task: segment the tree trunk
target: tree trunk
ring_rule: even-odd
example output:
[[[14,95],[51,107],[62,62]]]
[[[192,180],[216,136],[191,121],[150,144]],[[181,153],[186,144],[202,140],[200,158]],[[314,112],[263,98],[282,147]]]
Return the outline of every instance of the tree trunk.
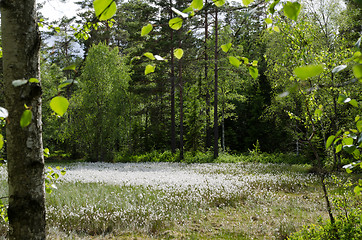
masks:
[[[215,76],[214,85],[214,159],[218,158],[219,151],[218,150],[218,11],[216,7],[215,16],[215,64],[215,68],[214,72]]]
[[[37,25],[36,18],[36,9],[35,0],[4,0],[1,2],[1,24],[3,51],[3,60],[6,107],[9,112],[7,127],[7,145],[8,167],[9,199],[8,218],[9,216],[9,239],[45,239],[46,235],[45,230],[45,206],[44,165],[42,139],[41,116],[41,88],[40,83],[28,83],[21,86],[15,87],[11,84],[14,80],[35,78],[39,79],[39,58],[40,36]],[[24,103],[31,109],[32,117],[31,123],[27,127],[21,128],[20,123],[21,116],[25,109]]]
[[[223,93],[222,95],[224,96],[222,102],[222,114],[221,112],[222,116],[221,129],[221,141],[222,151],[224,152],[226,151],[225,142],[225,95],[222,90],[221,92]]]
[[[182,68],[182,59],[180,59],[179,62],[179,78],[180,96],[180,160],[183,160],[184,158],[184,144],[183,119],[184,115],[183,108],[183,87]],[[181,40],[179,46],[181,49]]]
[[[175,121],[175,72],[174,57],[173,38],[173,30],[171,30],[171,38],[170,36],[171,44],[171,48],[170,52],[171,56],[171,74],[170,78],[171,82],[171,151],[173,154],[176,153],[176,140]],[[170,19],[174,18],[173,17],[172,10],[170,9]],[[172,6],[172,1],[170,0],[170,7]]]
[[[205,65],[204,69],[205,73],[205,87],[206,95],[205,93],[206,107],[206,149],[208,150],[211,146],[211,137],[210,116],[210,94],[209,89],[208,70],[208,54],[207,50],[208,50],[207,46],[208,34],[208,13],[206,9],[205,11],[205,59]],[[205,7],[207,3],[207,0],[205,0]]]

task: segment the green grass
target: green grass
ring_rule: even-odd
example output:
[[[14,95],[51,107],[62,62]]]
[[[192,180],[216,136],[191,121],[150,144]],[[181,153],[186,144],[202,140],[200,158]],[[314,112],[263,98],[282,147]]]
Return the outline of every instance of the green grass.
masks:
[[[237,187],[231,192],[224,191],[222,187],[216,189],[211,187],[203,190],[191,187],[187,188],[170,187],[162,188],[147,186],[112,185],[100,183],[62,182],[57,183],[58,189],[47,195],[47,209],[48,239],[284,239],[294,232],[302,229],[303,225],[309,225],[316,222],[319,218],[323,221],[328,219],[321,193],[321,189],[315,180],[311,180],[308,165],[266,164],[259,165],[249,168],[247,174],[251,177],[263,174],[272,177],[278,177],[278,181],[274,182],[267,178],[261,178],[253,182],[252,189],[246,192],[242,186]],[[213,175],[228,174],[237,177],[242,177],[234,165],[226,165],[226,167],[213,169],[200,168],[200,173]],[[2,194],[6,192],[6,181],[0,181]],[[5,237],[6,225],[1,224],[0,233]],[[329,185],[333,188],[333,180]],[[361,206],[360,202],[355,207]]]
[[[173,188],[160,190],[151,187],[137,186],[117,186],[98,183],[65,183],[59,184],[58,189],[47,198],[48,209],[48,223],[54,234],[49,239],[55,238],[60,233],[65,234],[62,239],[72,239],[76,237],[83,239],[99,238],[130,239],[144,239],[148,238],[159,239],[273,239],[281,239],[305,225],[313,222],[320,216],[325,219],[326,215],[317,186],[296,182],[283,182],[283,180],[278,184],[260,180],[255,182],[252,196],[237,190],[231,194],[213,189],[198,192],[193,189],[183,189]],[[307,167],[284,165],[271,165],[267,167],[256,167],[250,171],[250,176],[255,175],[261,172],[266,173],[280,172],[280,174],[307,173]],[[212,174],[224,174],[233,169],[223,168],[223,172],[212,172]],[[232,173],[238,175],[237,171]]]

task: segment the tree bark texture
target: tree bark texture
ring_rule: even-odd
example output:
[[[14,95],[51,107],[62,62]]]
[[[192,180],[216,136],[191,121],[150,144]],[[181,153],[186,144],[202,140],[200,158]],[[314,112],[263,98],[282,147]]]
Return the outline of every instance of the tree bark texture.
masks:
[[[184,130],[183,121],[184,115],[183,104],[184,106],[183,99],[183,88],[184,86],[182,74],[182,59],[180,59],[179,62],[179,78],[180,104],[180,160],[182,161],[184,158]],[[181,42],[180,40],[179,47],[180,49],[181,47]]]
[[[205,143],[206,142],[205,146],[207,150],[211,147],[211,141],[212,131],[210,125],[210,97],[209,84],[208,71],[209,71],[208,67],[209,61],[207,44],[208,36],[208,13],[206,9],[205,14],[205,42],[204,40],[205,62],[204,70],[205,72],[205,87],[206,95],[205,93],[206,109],[206,139]],[[207,4],[207,0],[205,0],[204,6],[208,5]]]
[[[214,78],[215,76],[214,83],[214,159],[218,158],[219,154],[218,143],[218,137],[219,139],[218,132],[218,10],[216,7],[215,14],[215,58],[214,56],[215,63]]]
[[[171,95],[170,93],[171,99],[171,150],[174,155],[176,152],[176,137],[175,108],[175,71],[174,52],[174,40],[173,31],[172,29],[170,34],[171,48],[170,52],[171,58],[171,74],[170,78],[171,82]],[[173,17],[173,11],[170,9],[170,19],[174,18]],[[172,6],[172,1],[170,0],[170,7]]]
[[[8,216],[9,220],[9,239],[45,239],[45,207],[44,164],[41,129],[41,88],[40,83],[29,83],[16,87],[12,84],[14,80],[35,78],[39,80],[39,57],[40,37],[36,20],[36,9],[35,0],[3,0],[1,6],[1,24],[3,51],[3,65],[5,89],[5,105],[9,112],[8,122],[6,127],[7,141],[9,200]],[[20,123],[21,116],[25,109],[24,103],[32,111],[32,121],[27,127],[21,128]]]

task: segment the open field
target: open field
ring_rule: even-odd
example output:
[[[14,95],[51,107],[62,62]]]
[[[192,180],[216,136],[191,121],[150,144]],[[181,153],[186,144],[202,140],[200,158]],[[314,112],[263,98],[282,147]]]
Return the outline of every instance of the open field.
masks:
[[[47,215],[49,239],[282,239],[307,224],[316,223],[318,218],[328,219],[317,177],[307,171],[307,166],[247,163],[227,164],[191,164],[169,163],[75,163],[63,165],[67,170],[66,176],[61,176],[56,189],[47,198]],[[2,170],[2,194],[4,194],[6,172]]]

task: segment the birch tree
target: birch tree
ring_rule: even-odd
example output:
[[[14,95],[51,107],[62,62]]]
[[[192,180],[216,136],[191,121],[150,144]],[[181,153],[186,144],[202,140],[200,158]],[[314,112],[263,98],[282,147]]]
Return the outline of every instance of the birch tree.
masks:
[[[3,66],[5,97],[5,105],[9,113],[7,121],[7,145],[8,167],[9,199],[8,215],[9,219],[9,239],[45,239],[45,209],[44,165],[42,139],[41,114],[41,87],[39,79],[39,59],[40,35],[38,29],[36,17],[36,5],[35,0],[1,0],[0,4],[1,8],[1,24],[3,55]]]

